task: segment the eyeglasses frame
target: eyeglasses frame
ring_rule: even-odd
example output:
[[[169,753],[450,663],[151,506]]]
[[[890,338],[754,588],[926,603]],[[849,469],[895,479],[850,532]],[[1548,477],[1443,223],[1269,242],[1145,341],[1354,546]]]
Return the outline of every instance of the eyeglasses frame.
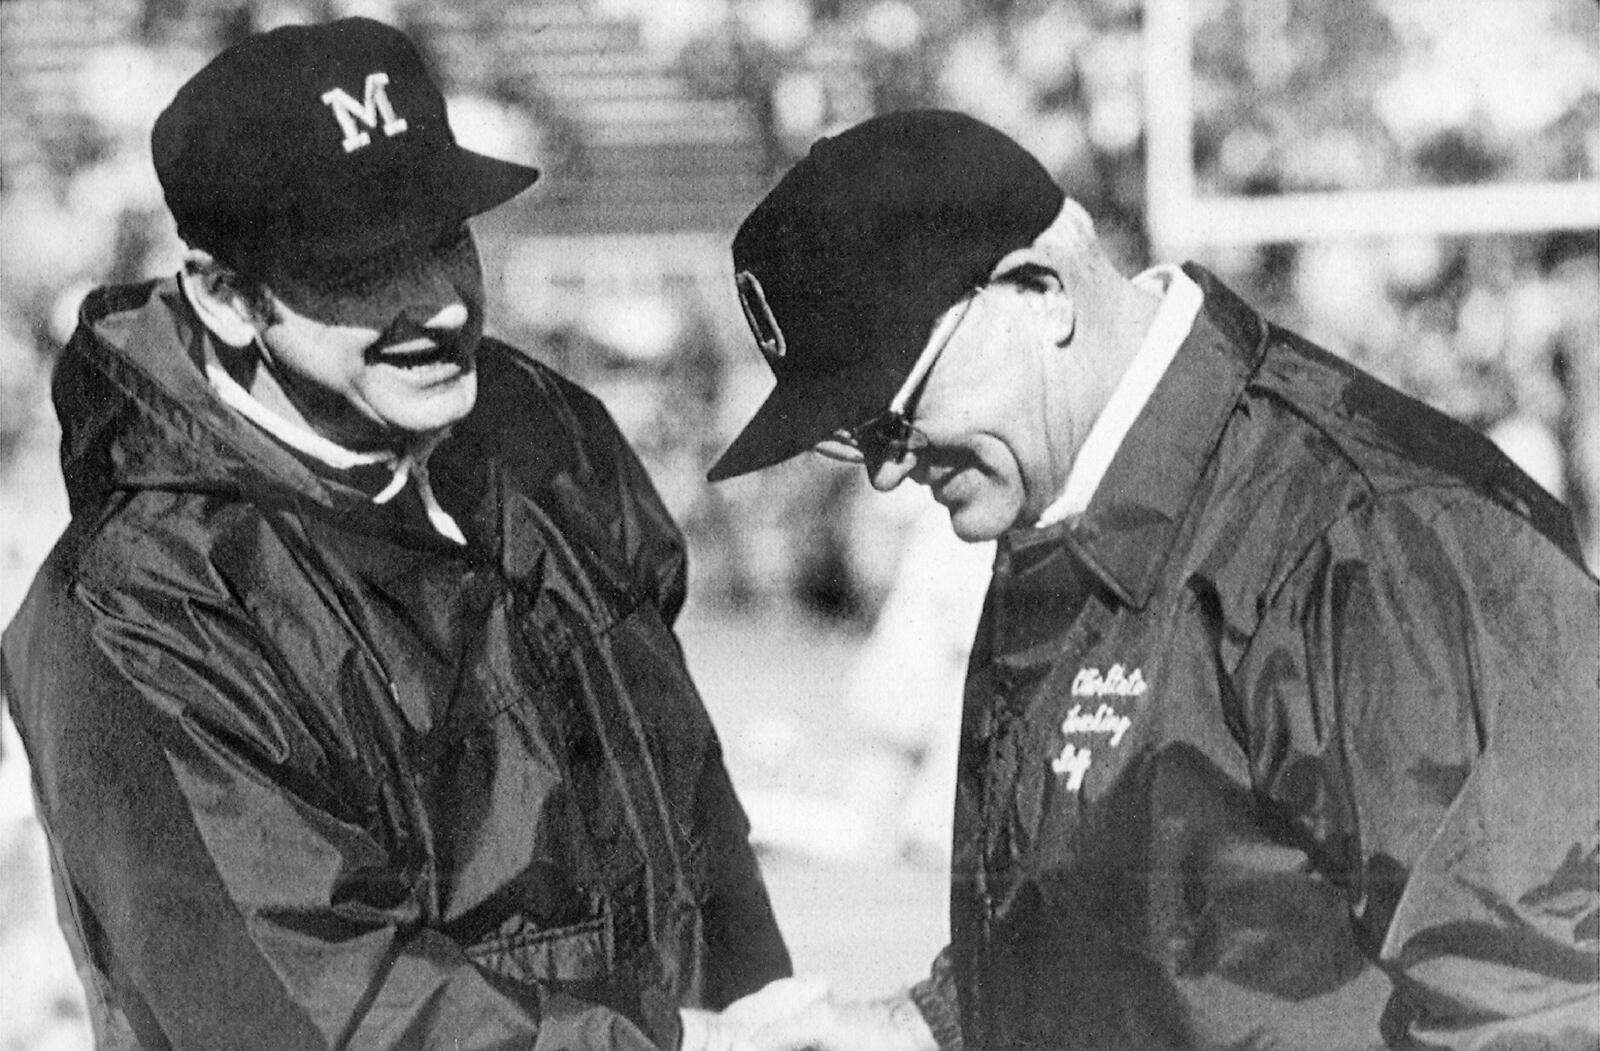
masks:
[[[814,446],[814,451],[830,459],[851,464],[867,463],[869,450],[881,454],[871,457],[879,463],[902,463],[911,452],[927,446],[928,438],[913,425],[912,412],[934,366],[952,341],[984,286],[980,285],[971,289],[960,301],[957,309],[943,316],[902,384],[884,410],[858,425],[838,431]]]

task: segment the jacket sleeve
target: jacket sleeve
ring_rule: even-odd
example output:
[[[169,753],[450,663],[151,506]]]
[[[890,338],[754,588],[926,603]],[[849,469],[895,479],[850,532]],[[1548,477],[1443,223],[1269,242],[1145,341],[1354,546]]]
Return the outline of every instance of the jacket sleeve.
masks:
[[[631,448],[617,434],[616,439],[618,517],[619,539],[637,585],[660,609],[663,620],[670,626],[675,622],[687,595],[687,556],[682,533],[661,499],[645,468]]]
[[[719,1010],[736,1000],[792,973],[791,961],[774,916],[765,884],[749,841],[749,824],[721,758],[720,748],[713,744],[702,771],[697,800],[697,834],[705,849],[708,894],[704,909],[707,950],[705,1004]]]
[[[684,537],[642,462],[603,403],[594,394],[568,381],[546,377],[546,382],[556,381],[585,465],[583,493],[588,509],[607,531],[612,550],[619,553],[631,587],[658,608],[665,623],[672,626],[686,598],[687,560]]]
[[[704,1005],[718,1009],[793,971],[749,837],[750,827],[727,770],[714,732],[692,785],[693,839],[703,853],[708,897],[704,904],[706,955]],[[687,595],[687,559],[684,538],[644,467],[602,403],[592,394],[569,383],[562,386],[587,458],[593,518],[605,523],[632,590],[656,608],[681,661],[681,648],[671,629]]]
[[[1600,693],[1600,591],[1591,577],[1546,539],[1500,508],[1471,495],[1422,491],[1383,498],[1351,511],[1321,538],[1282,587],[1252,646],[1254,671],[1240,689],[1254,782],[1305,835],[1315,867],[1345,894],[1356,943],[1391,984],[1382,1033],[1394,1045],[1457,1049],[1592,1048],[1600,1038]]]
[[[932,1033],[940,1051],[964,1051],[964,1042],[961,1028],[959,998],[955,980],[952,948],[946,946],[934,959],[928,976],[920,980],[910,987],[908,994]]]
[[[655,605],[668,625],[673,625],[686,597],[687,563],[684,538],[646,470],[604,403],[595,394],[525,355],[500,345],[509,353],[497,360],[512,367],[516,386],[479,395],[481,407],[495,397],[500,411],[527,413],[529,405],[537,405],[544,420],[535,435],[536,445],[516,449],[517,458],[539,463],[555,455],[566,484],[558,487],[565,502],[565,526],[589,538],[596,550],[617,558],[619,570],[635,593]],[[526,440],[524,428],[508,428]]]
[[[28,660],[13,663],[16,693],[26,707],[37,796],[79,941],[89,950],[104,997],[145,1046],[181,1049],[383,1048],[500,1049],[543,1047],[647,1050],[655,1046],[624,1017],[566,991],[506,981],[475,965],[459,943],[426,922],[428,886],[419,844],[393,841],[336,782],[329,750],[314,726],[300,722],[246,622],[225,606],[154,588],[130,608],[124,595],[102,604],[57,588],[54,609],[20,622],[15,644]]]
[[[728,775],[718,742],[692,684],[684,682],[696,711],[680,725],[660,728],[664,738],[705,720],[708,743],[687,736],[672,758],[691,769],[681,800],[706,881],[703,915],[706,950],[702,1005],[719,1009],[771,981],[791,974],[790,963],[749,838],[750,826]],[[633,594],[656,609],[675,663],[682,664],[681,644],[671,630],[686,597],[687,561],[684,538],[644,466],[601,401],[590,392],[541,369],[535,375],[559,395],[582,466],[576,516],[604,533],[607,561],[617,564]],[[647,715],[659,720],[671,710],[658,704]]]

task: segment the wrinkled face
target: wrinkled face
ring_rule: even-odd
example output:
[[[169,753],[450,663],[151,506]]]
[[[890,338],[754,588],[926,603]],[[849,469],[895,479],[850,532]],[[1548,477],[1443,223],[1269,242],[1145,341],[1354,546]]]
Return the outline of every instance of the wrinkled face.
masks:
[[[475,242],[464,225],[431,246],[398,254],[376,270],[336,287],[312,287],[282,276],[267,282],[277,310],[261,334],[266,364],[289,402],[313,430],[342,445],[358,449],[402,446],[415,438],[448,427],[469,413],[477,396],[475,358],[483,323],[483,279]]]
[[[867,457],[866,466],[873,487],[888,492],[907,478],[928,488],[935,500],[948,509],[955,534],[972,543],[996,538],[1013,527],[1030,526],[1061,492],[1072,461],[1093,418],[1090,380],[1079,348],[1067,344],[1059,312],[1049,309],[1050,290],[1019,279],[988,284],[978,295],[928,375],[909,415],[922,440],[898,463]]]

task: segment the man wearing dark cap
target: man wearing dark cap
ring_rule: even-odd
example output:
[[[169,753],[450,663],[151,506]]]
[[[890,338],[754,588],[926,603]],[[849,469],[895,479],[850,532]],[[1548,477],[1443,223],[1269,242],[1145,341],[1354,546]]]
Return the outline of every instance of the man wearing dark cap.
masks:
[[[453,139],[442,96],[404,36],[376,22],[354,19],[257,35],[218,56],[181,89],[155,125],[152,151],[170,209],[193,252],[176,278],[94,292],[54,378],[72,520],[5,636],[0,675],[34,770],[38,810],[51,844],[63,924],[83,975],[102,1047],[227,1051],[329,1048],[704,1048],[719,1033],[712,1013],[790,971],[715,736],[670,627],[684,597],[684,544],[636,459],[596,399],[483,333],[483,277],[467,220],[528,188],[535,170],[463,150]]]
[[[907,994],[865,1004],[826,1000],[753,1036],[762,1047],[975,1049],[1402,1048],[1596,1049],[1600,1040],[1600,589],[1581,563],[1568,514],[1479,436],[1262,318],[1199,266],[1160,267],[1128,280],[1112,266],[1087,216],[1025,151],[996,130],[958,114],[920,111],[881,116],[817,144],[748,216],[732,246],[738,293],[777,386],[710,475],[729,478],[811,450],[863,465],[874,488],[924,484],[965,540],[999,539],[995,569],[969,670],[958,781],[949,949]]]

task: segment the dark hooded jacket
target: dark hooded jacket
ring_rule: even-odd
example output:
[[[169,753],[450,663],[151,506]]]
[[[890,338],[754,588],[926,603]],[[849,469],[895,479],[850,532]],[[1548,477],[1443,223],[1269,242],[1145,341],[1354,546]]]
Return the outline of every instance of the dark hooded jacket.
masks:
[[[64,924],[86,982],[99,1044],[120,1049],[674,1047],[680,1005],[720,1006],[790,970],[719,747],[670,626],[685,594],[682,540],[637,461],[596,399],[507,347],[487,339],[480,352],[480,401],[430,459],[433,490],[469,539],[462,548],[432,532],[419,508],[381,507],[333,472],[313,468],[217,401],[196,363],[204,333],[171,281],[96,292],[54,378],[72,519],[3,640],[3,682],[34,772],[38,809],[52,849]]]
[[[1581,564],[1568,515],[1482,438],[1263,319],[1197,267],[1206,306],[1127,438],[1081,520],[1003,536],[969,674],[959,775],[950,948],[916,997],[947,1047],[964,1038],[967,1051],[1425,1048],[1578,1051],[1600,1049],[1600,590]]]

